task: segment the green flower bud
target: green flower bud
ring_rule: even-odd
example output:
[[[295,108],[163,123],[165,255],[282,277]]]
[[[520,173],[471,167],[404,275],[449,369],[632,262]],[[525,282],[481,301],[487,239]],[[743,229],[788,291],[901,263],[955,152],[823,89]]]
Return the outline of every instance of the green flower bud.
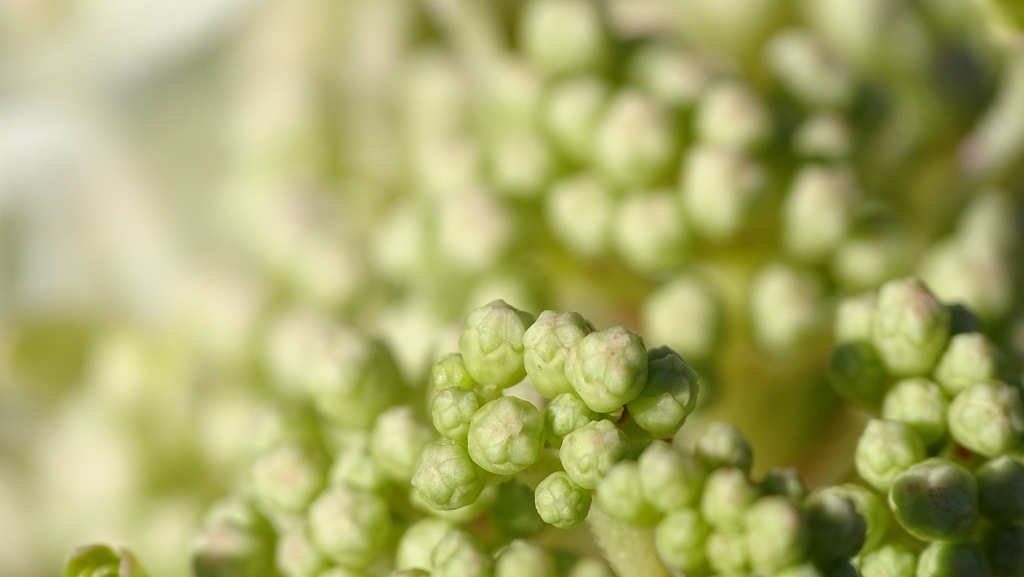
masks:
[[[858,511],[854,501],[843,492],[830,487],[815,491],[808,499],[806,503],[810,534],[810,554],[818,561],[827,566],[846,560],[856,555],[863,547],[866,541],[867,521]]]
[[[419,463],[419,467],[412,480],[412,485],[418,489],[421,497],[435,509],[444,510],[451,510],[467,506],[477,500],[486,483],[486,474],[471,458],[465,446],[449,440],[443,440],[430,443],[425,447]]]
[[[746,548],[746,541],[742,533],[737,533],[719,530],[713,532],[708,538],[706,546],[706,553],[708,561],[714,572],[727,577],[746,575],[749,571],[749,559]]]
[[[497,555],[495,566],[495,577],[556,577],[558,573],[552,556],[541,547],[522,540],[514,540]]]
[[[532,464],[539,458],[544,442],[544,417],[531,403],[515,397],[501,397],[487,403],[476,412],[471,420],[467,439],[469,453],[475,463],[489,472],[501,475],[511,475],[519,472]]]
[[[651,43],[640,47],[630,62],[629,71],[634,81],[659,101],[668,106],[685,107],[693,105],[705,90],[711,79],[712,73],[709,66],[698,57],[660,43]]]
[[[722,314],[720,305],[711,290],[703,283],[692,277],[680,277],[661,286],[650,295],[644,303],[641,315],[644,332],[654,342],[660,342],[678,352],[683,357],[691,360],[708,358],[718,341]]]
[[[641,483],[640,469],[634,461],[623,461],[616,464],[599,483],[595,495],[596,502],[611,518],[638,527],[647,527],[656,524],[662,516],[658,509],[645,499],[643,492],[637,490]]]
[[[297,440],[287,440],[279,443],[259,456],[253,464],[251,474],[253,494],[260,503],[289,512],[302,512],[324,486],[326,474],[326,462],[321,454]]]
[[[807,487],[795,469],[791,468],[772,468],[766,474],[759,484],[762,493],[766,495],[774,495],[784,497],[795,503],[801,502],[807,495]]]
[[[423,449],[433,436],[432,431],[426,426],[420,423],[414,415],[411,406],[401,406],[390,409],[382,414],[378,418],[371,436],[371,454],[381,470],[397,482],[408,483],[416,472]]]
[[[657,526],[654,533],[656,550],[663,561],[684,574],[702,574],[706,572],[707,560],[705,550],[707,540],[712,530],[695,510],[687,508],[679,508],[668,513]]]
[[[561,180],[552,186],[549,194],[545,195],[545,216],[550,229],[557,238],[571,250],[584,257],[593,258],[604,255],[609,241],[610,230],[614,209],[614,199],[603,181],[591,175],[582,175]]]
[[[596,6],[584,0],[532,0],[523,7],[519,24],[519,46],[532,63],[549,74],[556,75],[592,69],[601,61],[605,40],[599,12]]]
[[[1018,457],[1003,455],[984,464],[975,471],[978,490],[979,507],[981,514],[990,519],[1006,523],[1016,523],[1024,520],[1024,465]]]
[[[610,420],[599,420],[587,424],[566,435],[559,451],[559,457],[565,471],[574,482],[584,488],[592,490],[596,488],[601,478],[611,469],[614,464],[628,456],[630,449],[629,440]]]
[[[744,517],[745,537],[751,565],[755,571],[772,574],[786,567],[794,565],[803,560],[806,554],[809,540],[808,523],[801,509],[784,497],[778,496],[768,496],[760,499],[749,508]]]
[[[475,391],[452,387],[444,390],[434,396],[431,406],[431,416],[434,427],[442,436],[456,441],[465,442],[468,434],[471,419],[484,403],[483,398]]]
[[[211,509],[201,528],[194,538],[191,548],[192,568],[196,577],[216,577],[226,575],[241,577],[260,577],[273,571],[276,540],[276,533],[268,519],[253,506],[243,501],[227,500],[215,504]]]
[[[643,451],[637,462],[639,469],[640,485],[645,499],[663,512],[669,512],[680,508],[694,505],[701,492],[705,477],[705,470],[691,454],[678,450],[664,441],[654,441]]]
[[[900,376],[924,375],[930,373],[947,343],[950,315],[948,308],[938,301],[923,283],[914,277],[888,282],[880,288],[872,333],[873,343],[884,363],[892,374]]]
[[[742,153],[728,147],[699,146],[690,147],[685,157],[680,186],[683,204],[688,220],[698,234],[708,240],[720,243],[734,238],[747,223],[752,213],[752,208],[761,192],[765,181],[763,170]]]
[[[841,287],[852,292],[876,288],[887,280],[899,275],[905,268],[909,259],[907,239],[896,231],[885,233],[870,233],[844,239],[833,255],[831,266],[832,274]]]
[[[821,324],[822,312],[820,288],[816,278],[781,264],[770,264],[756,276],[751,289],[750,312],[754,335],[761,347],[775,353],[784,353],[792,350],[816,331]]]
[[[365,432],[359,432],[347,437],[342,447],[336,456],[329,473],[329,480],[332,485],[343,484],[358,489],[374,492],[381,491],[387,484],[387,477],[370,453],[370,435]]]
[[[560,149],[574,160],[582,162],[589,161],[593,155],[594,137],[609,94],[609,88],[603,79],[592,76],[582,76],[559,81],[552,86],[546,98],[542,112],[542,121],[546,132]]]
[[[990,573],[988,563],[982,550],[975,542],[943,542],[932,542],[919,556],[916,577],[988,577]]]
[[[1024,527],[1017,525],[995,526],[985,537],[985,552],[991,568],[992,575],[996,577],[1018,577],[1024,574]]]
[[[521,479],[511,479],[497,486],[496,495],[494,501],[488,509],[488,517],[497,530],[505,537],[526,538],[534,536],[545,528],[545,523],[536,510],[535,503],[535,491]]]
[[[589,513],[592,501],[591,492],[575,483],[565,472],[555,472],[550,475],[539,484],[535,491],[535,503],[537,511],[545,522],[559,528],[570,528],[584,521]]]
[[[946,434],[946,412],[948,408],[948,402],[937,384],[925,378],[917,377],[898,381],[887,393],[883,402],[882,415],[885,419],[907,423],[918,435],[925,444],[930,446],[944,439]]]
[[[708,89],[698,104],[695,121],[695,129],[701,141],[708,144],[725,146],[740,149],[757,146],[767,138],[770,127],[770,119],[758,98],[749,88],[734,82],[722,82]]]
[[[923,540],[957,540],[969,537],[974,528],[978,515],[978,499],[976,483],[972,474],[959,465],[943,459],[933,458],[913,466],[897,476],[892,485],[889,497],[890,506],[898,522],[912,535]]]
[[[707,522],[718,530],[739,531],[743,526],[744,516],[749,508],[761,495],[758,487],[752,483],[743,470],[733,467],[725,467],[714,470],[707,478],[701,500],[700,511]]]
[[[672,133],[667,115],[659,103],[638,90],[626,89],[613,96],[595,135],[595,158],[598,166],[615,183],[622,186],[644,186],[658,179],[665,171],[675,151]]]
[[[520,129],[508,134],[501,136],[491,151],[489,164],[491,181],[498,191],[513,197],[534,197],[539,194],[551,174],[553,161],[552,154],[544,140],[533,131]]]
[[[615,577],[614,573],[603,560],[585,557],[579,560],[571,569],[567,577]]]
[[[990,458],[1006,453],[1019,444],[1024,434],[1024,404],[1017,389],[996,381],[975,384],[956,396],[950,404],[948,414],[949,430],[952,437],[963,446],[975,452]]]
[[[726,423],[717,422],[711,424],[698,439],[694,448],[694,454],[710,469],[716,469],[722,467],[736,467],[748,473],[752,467],[753,459],[753,453],[749,444],[738,429]]]
[[[868,407],[876,407],[886,393],[886,372],[881,360],[872,345],[864,342],[845,342],[836,346],[831,353],[828,363],[828,373],[829,381],[835,391],[849,401]]]
[[[842,115],[832,112],[820,112],[811,116],[800,125],[793,137],[795,152],[802,157],[809,158],[819,158],[829,160],[838,160],[847,156],[851,149],[852,136],[850,127]]]
[[[591,331],[583,317],[575,312],[561,313],[549,310],[543,312],[523,336],[525,368],[535,389],[545,398],[554,398],[563,393],[568,393],[573,390],[566,374],[566,359],[571,349]]]
[[[858,474],[868,483],[879,491],[887,492],[897,476],[911,466],[924,460],[926,456],[924,444],[908,425],[896,421],[870,420],[859,440],[855,454],[855,463]]]
[[[510,306],[503,301],[497,300],[471,312],[459,340],[459,345],[466,367],[477,382],[484,384],[493,384],[500,388],[506,388],[520,382],[527,374],[523,364],[523,336],[526,330],[534,321],[532,315]]]
[[[935,371],[935,379],[949,396],[955,396],[977,383],[996,379],[996,350],[981,333],[967,333],[953,336]]]
[[[586,406],[582,399],[574,393],[569,392],[558,395],[544,408],[544,415],[548,441],[554,448],[560,448],[565,436],[584,425],[599,419],[599,415]]]
[[[431,557],[433,577],[488,577],[492,574],[493,566],[493,560],[480,543],[470,534],[461,530],[453,530],[443,537],[434,550]]]
[[[387,502],[375,494],[343,486],[335,486],[322,493],[310,507],[308,520],[312,539],[320,551],[337,563],[357,568],[365,567],[375,557],[384,552],[392,527],[392,523]]]
[[[862,577],[916,577],[917,555],[905,546],[897,543],[886,543],[880,547],[859,557],[858,569]]]
[[[857,193],[852,175],[845,169],[809,165],[802,168],[797,174],[786,198],[783,208],[783,223],[784,239],[788,250],[799,258],[809,261],[819,261],[834,251],[846,235],[853,212],[853,203]]]
[[[477,385],[466,368],[461,353],[449,353],[436,360],[431,367],[431,383],[434,390],[439,391],[454,387],[471,390]]]
[[[439,542],[451,531],[455,529],[455,525],[443,519],[429,518],[419,520],[409,527],[400,539],[395,557],[395,562],[398,569],[403,569],[417,567],[429,570],[432,569],[431,560],[431,554]]]
[[[593,411],[603,413],[613,412],[636,398],[644,386],[647,376],[647,353],[641,338],[631,331],[621,326],[590,333],[577,343],[570,352],[566,360],[566,373],[575,391]]]
[[[676,433],[696,406],[699,388],[697,373],[685,363],[681,357],[673,352],[666,356],[648,361],[647,380],[639,395],[627,404],[630,414],[639,426],[659,438],[670,438]]]
[[[847,498],[852,501],[857,511],[866,523],[866,534],[861,553],[873,550],[879,546],[884,538],[889,524],[889,513],[886,503],[874,492],[860,485],[849,483],[830,488],[831,491]]]
[[[286,577],[316,577],[324,567],[326,562],[311,540],[306,523],[301,523],[283,532],[278,541],[276,552],[276,560],[277,566]]]
[[[683,260],[688,242],[688,230],[681,214],[673,191],[665,189],[630,193],[620,202],[615,212],[613,230],[613,238],[617,252],[626,266],[642,274],[653,274],[677,268]]]
[[[451,509],[437,509],[423,497],[419,489],[412,487],[408,494],[408,499],[411,506],[424,514],[459,525],[470,523],[481,517],[494,502],[497,496],[497,486],[489,485],[484,488],[477,499],[468,505]],[[481,469],[481,474],[485,474]]]
[[[65,577],[146,577],[147,574],[132,552],[123,548],[114,549],[105,545],[94,544],[80,547],[74,550],[66,560],[63,573]]]
[[[843,61],[830,52],[827,46],[814,33],[798,30],[786,30],[775,35],[767,45],[766,50],[769,63],[786,88],[806,105],[812,108],[824,107],[829,108],[846,106],[854,94],[854,77]]]

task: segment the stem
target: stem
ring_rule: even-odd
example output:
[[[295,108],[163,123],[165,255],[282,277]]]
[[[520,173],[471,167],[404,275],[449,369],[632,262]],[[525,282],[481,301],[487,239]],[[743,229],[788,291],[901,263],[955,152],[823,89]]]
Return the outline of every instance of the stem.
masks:
[[[639,529],[612,519],[595,504],[591,509],[588,519],[592,531],[606,558],[620,577],[670,577],[671,573],[662,563],[655,549],[652,529]]]

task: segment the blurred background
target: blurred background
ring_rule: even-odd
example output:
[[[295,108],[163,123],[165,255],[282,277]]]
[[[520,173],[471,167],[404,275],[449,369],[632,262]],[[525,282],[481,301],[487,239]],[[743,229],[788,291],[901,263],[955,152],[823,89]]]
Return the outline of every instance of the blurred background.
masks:
[[[1024,331],[1019,235],[1024,221],[1024,50],[1012,5],[966,0],[594,0],[0,0],[0,576],[55,576],[68,550],[87,541],[121,542],[136,551],[154,577],[188,576],[188,543],[210,501],[227,492],[241,472],[254,416],[279,394],[272,376],[288,363],[297,318],[330,318],[382,339],[393,348],[407,381],[420,382],[432,358],[454,349],[465,313],[497,297],[527,311],[577,310],[599,327],[622,324],[677,350],[701,373],[705,406],[696,420],[729,419],[752,440],[759,469],[796,463],[813,485],[845,476],[863,416],[842,406],[824,383],[834,304],[894,277],[919,273],[942,299],[969,305],[1020,372]]]

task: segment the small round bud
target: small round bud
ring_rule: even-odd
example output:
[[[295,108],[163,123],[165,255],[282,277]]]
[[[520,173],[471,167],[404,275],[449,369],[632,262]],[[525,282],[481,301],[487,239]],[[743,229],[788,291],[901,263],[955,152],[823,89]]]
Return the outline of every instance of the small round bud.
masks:
[[[278,567],[286,577],[316,577],[324,567],[325,561],[311,540],[306,523],[302,523],[283,532],[278,540],[275,559]]]
[[[413,486],[408,493],[409,504],[418,511],[427,515],[459,525],[467,524],[478,518],[485,513],[488,507],[493,504],[497,494],[497,486],[489,485],[484,488],[476,500],[465,506],[445,510],[436,508],[424,499],[419,489]]]
[[[996,350],[981,333],[967,333],[953,336],[935,371],[936,380],[948,395],[954,396],[975,384],[996,378]]]
[[[976,543],[970,542],[946,542],[939,541],[930,544],[919,556],[916,577],[988,577],[990,573],[989,566],[984,553]]]
[[[791,351],[818,329],[822,321],[820,288],[816,278],[781,264],[773,264],[764,268],[755,278],[751,291],[750,312],[754,335],[759,345],[770,352],[781,353]]]
[[[452,530],[436,546],[431,557],[433,577],[488,577],[492,574],[493,566],[493,561],[491,556],[473,536],[463,530]]]
[[[387,502],[375,494],[342,486],[335,486],[322,493],[311,506],[308,517],[311,537],[319,550],[335,562],[352,567],[364,567],[375,557],[384,551],[392,528],[392,523]]]
[[[469,453],[475,463],[489,472],[501,475],[511,475],[519,472],[532,464],[539,458],[544,442],[544,418],[538,409],[530,403],[515,397],[501,397],[487,403],[476,412],[471,420],[467,439]]]
[[[787,249],[799,258],[809,261],[819,261],[835,250],[846,234],[852,216],[854,199],[857,195],[852,176],[847,170],[811,165],[803,168],[797,173],[783,207],[783,231]]]
[[[467,318],[465,327],[459,339],[459,346],[466,367],[475,380],[482,384],[493,384],[500,388],[507,388],[519,382],[525,377],[526,373],[523,363],[523,335],[534,319],[530,314],[514,308],[498,299],[471,312]]]
[[[593,76],[585,76],[571,78],[555,83],[550,90],[544,104],[542,120],[546,132],[560,149],[573,159],[579,161],[590,161],[593,155],[594,136],[608,97],[609,89],[604,80]]]
[[[704,483],[705,475],[703,468],[691,454],[678,450],[664,441],[654,441],[643,451],[638,460],[640,487],[646,500],[663,512],[669,512],[684,507],[693,506],[700,495]]]
[[[748,442],[738,429],[726,423],[717,422],[710,425],[704,432],[697,441],[694,450],[695,455],[710,469],[716,469],[722,467],[736,467],[748,473],[752,467],[753,459],[753,452]]]
[[[593,411],[603,413],[612,412],[636,398],[647,380],[647,352],[641,338],[631,331],[620,326],[588,334],[571,349],[566,361],[566,373],[575,391]]]
[[[667,514],[657,526],[654,533],[656,550],[665,563],[686,574],[701,574],[706,571],[707,559],[705,551],[707,540],[712,530],[695,510],[687,508],[679,508]]]
[[[813,33],[797,30],[787,30],[775,35],[768,44],[766,51],[770,65],[787,89],[810,108],[829,108],[846,106],[854,94],[854,77],[845,62],[829,51],[827,46]]]
[[[884,234],[880,233],[866,234],[845,238],[835,251],[831,263],[832,276],[842,288],[851,291],[862,291],[876,288],[887,280],[899,275],[907,265],[909,247],[907,238],[895,230]]]
[[[560,448],[565,436],[584,425],[599,419],[599,415],[586,406],[582,399],[574,393],[568,392],[559,395],[546,405],[544,413],[547,435],[547,440],[554,448]]]
[[[957,395],[950,404],[948,414],[949,431],[952,437],[959,443],[970,450],[990,458],[1006,453],[1019,444],[1024,434],[1024,408],[1019,391],[1015,388],[996,381],[975,384]]]
[[[688,360],[707,359],[718,340],[722,315],[720,305],[712,291],[703,283],[691,277],[682,277],[671,281],[655,290],[644,303],[641,315],[644,332],[654,342],[663,343]]]
[[[65,562],[63,576],[71,577],[146,577],[145,571],[132,552],[127,549],[121,548],[114,549],[105,545],[96,544],[79,547],[74,550]]]
[[[451,387],[440,392],[435,395],[431,404],[431,417],[434,427],[442,436],[456,441],[465,442],[468,434],[471,419],[484,403],[483,398],[473,390],[468,390],[456,387]]]
[[[535,491],[535,505],[538,513],[545,522],[559,528],[569,528],[577,525],[585,520],[589,512],[592,501],[591,492],[575,483],[565,472],[560,471],[551,474],[538,485]]]
[[[872,336],[872,329],[874,316],[877,305],[877,294],[871,292],[844,299],[839,303],[836,309],[835,332],[835,339],[837,343],[855,342],[857,341],[870,343]]]
[[[675,149],[672,132],[665,112],[659,103],[638,90],[628,89],[615,95],[609,104],[595,136],[595,155],[598,166],[614,182],[623,186],[642,186],[657,180],[667,168]]]
[[[838,160],[847,156],[850,152],[852,140],[851,129],[844,117],[837,113],[831,112],[821,112],[811,116],[798,127],[793,137],[794,151],[803,158],[818,158],[828,160]]]
[[[568,393],[573,390],[566,374],[566,359],[571,349],[591,331],[583,317],[575,312],[561,313],[549,310],[541,313],[537,320],[525,333],[523,337],[525,368],[535,389],[545,398],[553,398],[563,393]]]
[[[870,420],[859,440],[855,454],[855,463],[858,474],[873,487],[880,491],[887,492],[897,476],[911,466],[924,460],[926,456],[924,444],[908,425],[896,421]]]
[[[476,384],[466,368],[461,353],[450,353],[436,360],[431,367],[431,383],[434,390],[439,391],[454,387],[471,390],[475,388]]]
[[[567,577],[615,577],[614,573],[603,560],[585,557],[579,560],[571,569]]]
[[[974,472],[978,487],[979,508],[982,515],[992,520],[1007,523],[1017,523],[1024,520],[1024,465],[1018,457],[1003,455],[984,464]]]
[[[867,531],[867,522],[857,509],[854,501],[845,495],[843,491],[838,491],[831,487],[818,490],[811,494],[806,503],[810,534],[810,553],[816,560],[825,565],[832,565],[855,556],[865,544]]]
[[[399,542],[395,558],[396,568],[403,569],[417,567],[429,570],[432,569],[431,560],[431,554],[436,546],[455,526],[450,522],[440,519],[427,517],[418,521],[406,530]]]
[[[838,344],[831,354],[828,363],[828,373],[829,381],[835,391],[847,400],[868,407],[877,407],[886,391],[886,371],[874,347],[868,343],[859,341],[849,341]]]
[[[599,483],[595,495],[596,502],[609,516],[621,522],[638,527],[645,527],[652,526],[660,520],[661,514],[652,504],[645,499],[643,492],[636,489],[641,485],[641,477],[639,468],[635,462],[623,461],[616,464]]]
[[[408,483],[416,471],[423,449],[433,436],[432,431],[428,427],[417,420],[410,406],[399,406],[382,413],[378,418],[372,433],[370,446],[371,454],[382,471],[395,481]]]
[[[879,546],[884,538],[888,527],[890,518],[887,504],[874,492],[862,486],[850,483],[829,488],[831,491],[848,498],[852,501],[857,511],[863,518],[867,525],[865,540],[861,552],[871,551]]]
[[[897,543],[887,543],[878,548],[859,557],[858,569],[862,577],[916,577],[917,555],[905,546]]]
[[[251,476],[253,494],[259,502],[274,508],[290,512],[302,512],[324,486],[326,474],[326,462],[321,454],[300,441],[287,440],[281,442],[261,454],[253,463]]]
[[[774,495],[784,497],[795,503],[801,502],[807,495],[808,491],[804,482],[800,477],[796,470],[792,468],[772,468],[766,474],[759,484],[762,493],[766,495]]]
[[[235,500],[227,500],[215,504],[211,509],[191,545],[192,569],[196,576],[221,575],[262,575],[273,571],[276,533],[270,522],[257,508],[246,502]]]
[[[495,577],[557,577],[557,572],[553,557],[541,547],[522,540],[514,540],[497,555],[495,566]]]
[[[974,528],[978,515],[978,498],[975,480],[971,473],[959,465],[943,459],[933,458],[913,466],[897,476],[893,483],[889,497],[890,505],[897,520],[911,535],[923,540],[957,540],[969,537]]]
[[[657,438],[670,438],[676,433],[696,406],[699,389],[697,373],[673,352],[666,356],[648,361],[647,380],[639,395],[627,404],[630,414],[639,426]]]
[[[418,469],[412,480],[412,485],[418,489],[421,497],[435,509],[444,510],[451,510],[467,506],[476,501],[484,487],[487,475],[471,458],[465,446],[449,440],[443,440],[430,443],[425,447],[420,460]]]
[[[584,0],[531,0],[523,8],[518,28],[520,48],[534,65],[552,75],[583,71],[594,67],[600,62],[604,48],[604,34],[598,7]]]
[[[638,50],[631,60],[629,67],[630,75],[634,81],[662,103],[669,106],[686,107],[693,105],[705,90],[711,79],[712,73],[709,66],[697,56],[663,44],[649,43]]]
[[[613,237],[617,251],[626,266],[642,274],[653,274],[674,269],[682,263],[688,241],[688,232],[673,191],[662,189],[651,192],[639,192],[628,194],[619,204],[615,213],[613,227]]]
[[[757,96],[748,88],[735,82],[724,82],[709,88],[698,104],[695,121],[697,133],[702,142],[714,145],[721,145],[741,149],[758,145],[768,136],[770,120]]]
[[[603,181],[591,175],[582,175],[561,180],[554,184],[544,200],[546,219],[550,229],[557,238],[571,250],[584,257],[592,258],[604,255],[609,241],[611,224],[614,211],[614,201],[610,192]]]
[[[685,158],[680,188],[683,204],[688,220],[696,232],[706,239],[716,242],[723,242],[734,238],[748,221],[751,215],[753,206],[763,187],[765,179],[762,169],[742,153],[727,147],[717,147],[702,145],[689,148]]]
[[[985,535],[984,542],[986,556],[989,562],[994,577],[1017,577],[1024,574],[1024,527],[1017,525],[1001,525],[993,528]]]
[[[623,459],[629,454],[630,446],[626,436],[609,420],[599,420],[587,424],[575,430],[566,436],[559,451],[559,457],[565,471],[576,484],[590,490],[596,489],[599,481],[611,469],[614,464]]]
[[[930,446],[944,439],[946,432],[946,412],[948,408],[948,402],[937,384],[925,378],[915,377],[897,382],[886,395],[883,402],[882,415],[885,419],[907,423],[918,435],[925,444]]]
[[[706,481],[700,505],[701,512],[708,523],[720,530],[736,531],[742,529],[744,517],[747,510],[761,495],[758,487],[752,483],[743,470],[732,467],[725,467],[716,470],[710,474]]]
[[[950,315],[947,307],[940,303],[921,281],[915,277],[887,282],[880,290],[873,325],[873,343],[891,374],[901,376],[923,375],[931,372],[944,348],[949,334]]]
[[[335,458],[329,473],[329,481],[331,485],[342,484],[358,489],[374,492],[382,490],[387,484],[388,478],[370,452],[370,433],[360,431],[346,437],[342,446]]]
[[[768,496],[760,499],[749,508],[744,517],[745,538],[752,568],[756,571],[768,574],[773,574],[786,567],[796,564],[805,558],[809,540],[809,525],[801,509],[784,497]]]
[[[708,538],[706,548],[707,559],[714,572],[723,575],[746,575],[749,571],[749,559],[746,548],[746,541],[742,533],[716,530]]]
[[[552,171],[552,153],[543,139],[535,131],[519,129],[507,134],[500,136],[490,152],[490,181],[498,191],[508,196],[521,198],[536,197],[546,183]]]

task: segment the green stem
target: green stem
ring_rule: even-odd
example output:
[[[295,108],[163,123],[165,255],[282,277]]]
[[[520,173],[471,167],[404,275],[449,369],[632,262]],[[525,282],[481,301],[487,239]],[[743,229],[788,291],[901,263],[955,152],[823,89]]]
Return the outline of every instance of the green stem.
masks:
[[[594,505],[588,517],[588,522],[598,544],[604,552],[606,558],[620,577],[670,577],[670,573],[660,560],[655,548],[652,529],[639,529],[614,520]]]

